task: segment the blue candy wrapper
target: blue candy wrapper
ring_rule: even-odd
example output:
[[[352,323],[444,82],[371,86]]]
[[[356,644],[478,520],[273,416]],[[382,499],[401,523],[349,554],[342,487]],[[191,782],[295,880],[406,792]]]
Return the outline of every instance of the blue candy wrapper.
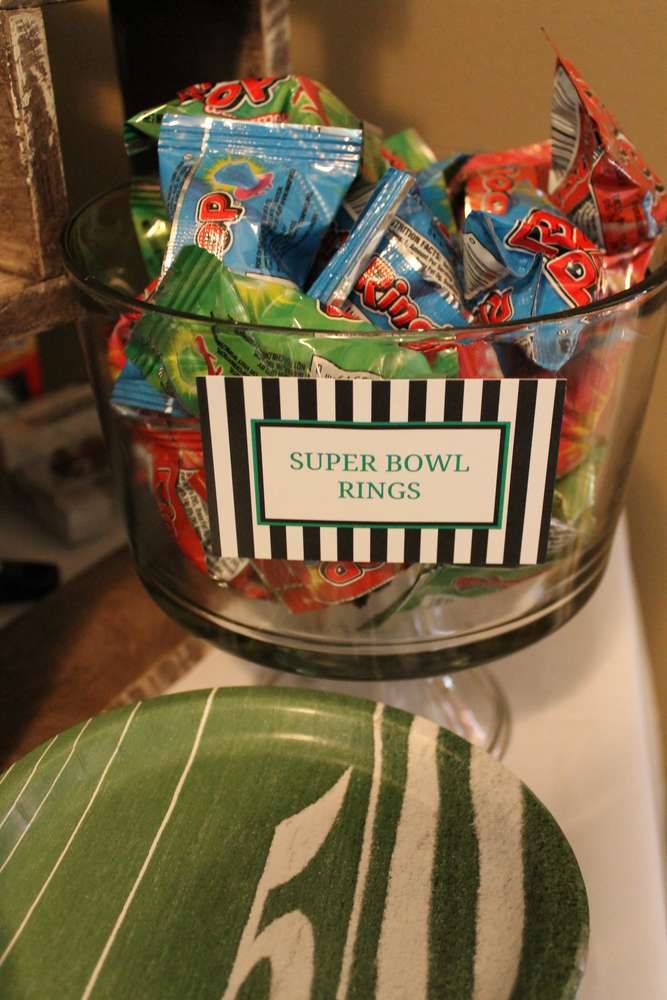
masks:
[[[466,217],[462,234],[464,291],[478,321],[488,324],[549,314],[588,305],[605,294],[602,266],[602,251],[554,207],[546,203],[533,189],[520,187],[511,193],[507,210],[502,214],[474,210]],[[529,357],[543,368],[556,371],[573,355],[578,342],[581,326],[579,320],[549,324],[533,336],[529,336],[524,346]]]
[[[309,290],[309,294],[326,303],[343,304],[345,291],[350,290],[346,303],[380,329],[398,331],[419,331],[467,325],[469,318],[456,274],[455,251],[444,227],[425,206],[417,190],[414,175],[391,167],[386,172],[346,240]]]
[[[344,241],[335,255],[330,259],[309,289],[309,295],[327,305],[342,307],[352,293],[359,276],[388,229],[409,189],[414,186],[414,178],[409,172],[389,167],[383,177],[368,196],[360,214],[354,219],[352,206],[344,204],[337,216],[342,217],[344,212],[350,223],[348,236],[353,233],[353,238]]]
[[[444,224],[448,232],[452,234],[457,230],[448,189],[448,178],[469,158],[470,154],[462,153],[456,153],[445,159],[426,166],[416,174],[416,180],[419,193],[426,206],[437,219]]]
[[[138,368],[132,362],[127,361],[114,384],[111,399],[112,407],[123,410],[129,409],[154,412],[177,417],[190,417],[175,398],[167,395],[148,383]]]
[[[201,116],[164,115],[158,146],[162,195],[173,223],[163,268],[167,270],[183,246],[195,244],[212,253],[238,273],[265,274],[289,281],[300,288],[304,285],[321,242],[359,168],[362,130],[260,122]]]

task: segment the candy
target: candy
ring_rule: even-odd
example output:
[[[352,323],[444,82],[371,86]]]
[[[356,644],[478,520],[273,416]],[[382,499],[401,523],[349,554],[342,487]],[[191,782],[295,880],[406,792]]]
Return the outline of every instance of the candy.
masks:
[[[196,84],[185,89],[174,100],[134,115],[126,122],[123,135],[128,152],[132,154],[150,148],[158,138],[164,116],[170,113],[267,122],[342,127],[346,129],[365,129],[361,171],[366,180],[371,183],[377,181],[384,171],[385,162],[382,156],[380,135],[374,127],[363,123],[327,88],[311,78],[300,76],[255,77],[212,84],[208,83]]]
[[[385,157],[391,165],[397,168],[417,172],[435,163],[437,157],[415,128],[408,128],[383,139],[382,150]]]
[[[456,272],[455,250],[442,226],[431,214],[419,196],[414,179],[406,172],[389,168],[375,190],[348,239],[309,289],[310,294],[326,302],[349,306],[382,329],[404,332],[466,326],[471,317],[464,304]],[[499,377],[501,373],[492,345],[462,334],[452,334],[452,342],[424,340],[424,353],[432,363],[432,374],[444,377]],[[406,342],[407,346],[421,351],[420,344]]]
[[[322,239],[357,172],[362,134],[354,129],[316,128],[177,115],[166,115],[161,127],[159,146],[161,184],[173,224],[165,261],[167,269],[183,246],[194,244],[210,251],[239,273],[251,272],[286,279],[301,287],[305,282]]]
[[[432,374],[427,361],[418,353],[400,347],[383,336],[353,338],[350,330],[372,331],[370,324],[345,316],[338,310],[328,310],[313,299],[281,283],[235,275],[210,254],[196,247],[185,247],[166,275],[153,301],[166,309],[230,319],[250,327],[235,331],[146,312],[134,328],[126,353],[153,387],[177,398],[190,413],[198,413],[196,378],[202,375],[289,375],[319,377],[379,377],[424,378]],[[330,339],[299,333],[297,329],[345,332],[349,336]],[[274,330],[252,329],[254,323],[277,327],[294,327],[282,335]]]
[[[590,304],[603,296],[605,290],[601,250],[568,220],[528,188],[518,186],[510,195],[501,215],[479,210],[471,211],[465,219],[463,234],[463,266],[465,294],[480,321],[487,324],[544,315]],[[541,324],[538,332],[527,340],[528,355],[540,366],[557,371],[575,351],[580,331],[579,320]]]
[[[132,362],[128,361],[123,368],[112,390],[111,402],[114,409],[126,415],[134,415],[130,411],[139,410],[159,413],[177,418],[188,416],[187,412],[183,409],[175,398],[166,394],[148,383],[139,370]]]
[[[467,160],[467,154],[456,153],[447,158],[424,167],[416,176],[417,189],[424,203],[439,222],[443,224],[449,234],[454,234],[456,226],[448,185],[448,178],[461,162]]]
[[[160,274],[169,236],[170,227],[166,210],[161,196],[159,184],[151,178],[133,177],[130,194],[130,209],[137,238],[149,279],[156,279]]]
[[[455,252],[444,229],[426,208],[416,189],[414,178],[406,172],[389,167],[347,239],[309,290],[310,294],[326,303],[348,301],[358,312],[367,317],[380,329],[410,332],[466,325],[470,317],[464,305],[455,270]]]
[[[549,140],[503,151],[477,154],[467,159],[454,174],[450,183],[450,192],[453,200],[463,200],[463,217],[476,210],[486,211],[498,215],[505,214],[511,207],[510,195],[519,184],[530,185],[537,191],[546,191],[551,157],[551,145]]]
[[[336,562],[306,563],[282,560],[255,560],[253,564],[269,591],[283,602],[293,614],[322,609],[328,606],[352,601],[377,589],[395,577],[403,568],[401,564]]]
[[[662,184],[629,141],[606,108],[594,94],[572,63],[557,52],[557,58],[551,119],[552,133],[552,159],[548,189],[551,200],[593,240],[611,255],[636,249],[641,243],[654,238],[667,218],[667,194]]]
[[[267,592],[259,583],[247,559],[220,558],[213,553],[211,543],[207,493],[200,431],[177,429],[170,426],[151,426],[137,424],[132,431],[133,445],[141,468],[145,471],[159,514],[185,556],[203,573],[220,585],[230,585],[253,597],[265,597]]]

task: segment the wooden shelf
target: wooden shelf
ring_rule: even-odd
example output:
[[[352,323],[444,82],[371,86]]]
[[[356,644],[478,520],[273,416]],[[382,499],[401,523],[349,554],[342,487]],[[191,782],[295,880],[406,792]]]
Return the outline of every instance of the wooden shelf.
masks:
[[[35,282],[28,278],[0,272],[0,345],[4,342],[36,334],[75,319],[79,308],[78,301],[66,276],[62,275]]]
[[[72,0],[0,0],[0,11],[5,10],[11,10],[23,8],[36,8],[57,3],[72,2]]]

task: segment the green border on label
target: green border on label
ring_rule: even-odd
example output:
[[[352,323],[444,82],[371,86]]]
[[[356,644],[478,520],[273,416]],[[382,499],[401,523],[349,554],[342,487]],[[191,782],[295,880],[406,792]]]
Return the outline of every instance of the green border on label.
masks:
[[[398,529],[467,529],[498,530],[503,524],[511,421],[492,421],[370,422],[324,420],[303,420],[296,418],[250,418],[256,522],[263,526],[328,527]],[[264,426],[295,426],[350,427],[360,429],[371,429],[385,427],[398,429],[413,428],[426,429],[438,428],[457,429],[496,428],[501,431],[501,447],[498,455],[502,458],[502,466],[497,487],[495,504],[498,513],[494,522],[481,524],[445,522],[432,523],[412,522],[380,522],[293,520],[279,520],[260,518],[259,514],[263,507],[260,489],[259,456],[261,460],[261,445],[258,431]]]

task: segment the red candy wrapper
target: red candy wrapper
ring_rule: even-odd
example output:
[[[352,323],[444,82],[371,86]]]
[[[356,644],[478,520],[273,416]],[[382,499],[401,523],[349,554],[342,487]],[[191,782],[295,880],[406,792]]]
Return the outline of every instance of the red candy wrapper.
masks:
[[[667,196],[664,187],[620,129],[611,114],[593,93],[576,68],[556,51],[557,59],[552,110],[552,163],[548,187],[550,199],[610,255],[629,251],[654,238],[667,218]]]
[[[379,588],[398,574],[403,568],[401,564],[334,562],[306,563],[293,561],[271,560],[254,560],[254,566],[269,590],[283,602],[293,614],[321,609],[331,605],[349,602]]]
[[[551,157],[551,141],[539,142],[502,151],[476,154],[466,161],[450,182],[450,191],[453,198],[464,191],[463,212],[464,217],[474,210],[487,211],[499,216],[505,214],[510,208],[510,196],[519,183],[528,184],[540,192],[547,190]]]
[[[608,349],[598,357],[594,349],[586,350],[568,362],[557,372],[546,371],[528,362],[516,367],[513,373],[513,377],[567,378],[567,384],[558,454],[556,475],[559,479],[577,467],[594,443],[594,434],[611,394],[623,344],[618,344],[616,352],[611,357]]]
[[[169,428],[160,429],[139,425],[133,428],[134,446],[142,451],[149,482],[160,516],[184,554],[198,569],[219,584],[227,584],[251,597],[266,597],[267,592],[257,579],[247,559],[227,559],[216,556],[211,547],[207,493],[200,431]]]
[[[116,322],[110,334],[107,344],[107,357],[111,377],[115,380],[121,372],[127,361],[125,350],[134,325],[141,315],[140,310],[130,310],[129,312],[122,314]],[[147,301],[159,284],[159,278],[155,278],[138,296],[138,299]]]

